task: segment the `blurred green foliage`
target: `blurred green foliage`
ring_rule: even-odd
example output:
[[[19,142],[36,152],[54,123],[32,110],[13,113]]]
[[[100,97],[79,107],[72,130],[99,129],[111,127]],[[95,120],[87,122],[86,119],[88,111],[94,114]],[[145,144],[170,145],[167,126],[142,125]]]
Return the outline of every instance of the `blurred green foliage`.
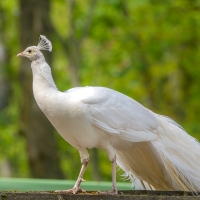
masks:
[[[134,1],[122,0],[102,0],[97,2],[92,18],[91,25],[86,38],[81,46],[79,58],[81,63],[80,76],[82,86],[92,85],[109,87],[130,96],[155,112],[169,116],[182,125],[188,133],[200,140],[200,58],[200,0],[187,1],[185,0],[170,0],[166,1],[148,0],[138,0]],[[10,59],[6,63],[5,75],[10,79],[12,94],[9,99],[9,103],[7,107],[0,111],[0,162],[8,158],[13,168],[12,176],[19,177],[29,177],[29,170],[26,155],[25,142],[22,136],[18,133],[18,129],[20,122],[19,116],[20,108],[20,99],[25,97],[25,94],[21,94],[18,79],[19,59],[15,56],[21,51],[19,41],[19,6],[17,0],[1,1],[0,7],[4,14],[4,18],[0,21],[4,33],[0,33],[0,41],[2,41],[10,55]],[[53,49],[53,61],[52,65],[54,77],[58,87],[61,91],[66,90],[71,87],[70,77],[67,57],[64,52],[61,45],[55,37],[52,37]],[[78,151],[68,144],[57,134],[57,140],[59,144],[59,154],[62,161],[61,166],[68,179],[76,179],[81,165],[80,163]],[[69,34],[68,5],[65,0],[51,0],[51,19],[54,25],[61,36],[65,37]],[[90,1],[85,1],[77,0],[73,22],[75,33],[74,37],[78,39],[85,27],[83,26],[90,10],[88,10]],[[111,166],[105,153],[100,150],[100,167],[103,180],[111,180]],[[89,166],[84,177],[91,180],[92,176],[91,167]]]

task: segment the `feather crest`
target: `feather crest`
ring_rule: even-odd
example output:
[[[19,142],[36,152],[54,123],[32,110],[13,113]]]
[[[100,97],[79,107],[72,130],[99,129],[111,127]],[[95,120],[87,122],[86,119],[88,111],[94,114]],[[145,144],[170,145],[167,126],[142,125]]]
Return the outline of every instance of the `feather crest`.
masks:
[[[39,41],[37,46],[39,49],[40,50],[45,50],[52,51],[52,46],[51,42],[45,37],[46,36],[40,35]]]

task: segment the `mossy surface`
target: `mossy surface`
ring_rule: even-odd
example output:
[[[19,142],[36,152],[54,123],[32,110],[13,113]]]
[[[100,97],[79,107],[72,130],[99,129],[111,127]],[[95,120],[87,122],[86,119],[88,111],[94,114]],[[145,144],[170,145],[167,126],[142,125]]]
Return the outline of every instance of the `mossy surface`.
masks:
[[[85,193],[80,193],[75,195],[71,194],[58,194],[52,191],[32,192],[19,192],[15,191],[11,192],[3,191],[5,192],[0,192],[0,200],[53,200],[84,200],[88,199],[95,200],[101,200],[105,199],[110,200],[116,200],[120,199],[125,200],[130,200],[134,199],[139,200],[158,200],[156,199],[163,200],[171,200],[175,199],[184,200],[193,200],[200,199],[200,196],[196,196],[191,193],[179,191],[175,192],[175,191],[126,191],[119,191],[119,195],[100,195],[99,196],[98,191],[88,191]]]

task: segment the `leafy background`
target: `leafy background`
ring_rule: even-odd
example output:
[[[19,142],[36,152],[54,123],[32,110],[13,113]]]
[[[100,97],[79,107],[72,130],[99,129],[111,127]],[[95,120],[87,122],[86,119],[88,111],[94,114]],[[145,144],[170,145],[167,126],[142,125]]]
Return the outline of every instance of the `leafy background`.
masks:
[[[47,18],[43,25],[47,29],[44,34],[53,42],[53,50],[50,61],[53,72],[53,76],[58,87],[62,91],[77,85],[85,86],[89,85],[110,87],[135,99],[148,108],[157,113],[169,116],[183,126],[187,132],[200,140],[200,58],[200,1],[172,0],[163,1],[153,0],[138,0],[134,1],[124,0],[92,0],[88,1],[78,0],[48,0],[49,10],[49,16],[46,15],[47,11],[43,9],[44,14]],[[25,71],[31,74],[30,62],[26,62],[26,68],[21,67],[23,61],[15,56],[24,49],[22,31],[27,31],[27,27],[21,25],[23,9],[29,9],[37,13],[37,9],[30,4],[23,8],[25,0],[1,0],[0,5],[0,173],[1,177],[24,177],[76,179],[81,166],[78,151],[65,142],[51,126],[53,133],[52,141],[56,144],[54,153],[49,151],[49,157],[58,156],[58,162],[48,162],[46,166],[56,166],[61,175],[53,170],[45,175],[46,172],[38,173],[33,160],[31,160],[30,145],[26,132],[28,125],[22,121],[24,109],[29,110],[32,105],[27,103],[33,99],[31,86],[28,84],[31,80],[30,76],[24,75]],[[88,180],[111,180],[111,166],[105,153],[101,150],[90,150],[91,162],[84,177]],[[30,45],[36,45],[40,33],[33,32],[34,42],[28,41]],[[44,1],[30,0],[37,5]],[[121,180],[121,171],[118,175],[118,180]],[[32,139],[37,144],[38,139]],[[45,162],[45,157],[39,163]],[[21,89],[27,86],[27,90]],[[38,130],[41,123],[38,122]],[[43,134],[42,128],[39,134]]]

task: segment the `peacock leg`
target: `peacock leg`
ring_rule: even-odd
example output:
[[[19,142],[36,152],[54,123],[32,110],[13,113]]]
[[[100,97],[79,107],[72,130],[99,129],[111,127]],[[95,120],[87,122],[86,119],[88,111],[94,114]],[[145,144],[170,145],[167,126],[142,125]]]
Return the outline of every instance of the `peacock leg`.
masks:
[[[83,160],[81,169],[77,180],[73,188],[68,190],[57,190],[54,192],[59,193],[66,193],[77,194],[79,192],[85,192],[85,190],[81,189],[80,186],[81,182],[85,181],[83,180],[83,176],[87,167],[88,163],[89,163],[89,159],[86,160]]]
[[[98,194],[102,194],[105,195],[103,194],[108,195],[106,194],[110,195],[108,194],[113,195],[117,195],[118,193],[118,191],[116,185],[116,156],[115,159],[111,162],[112,164],[112,190],[111,191],[103,192],[98,192]]]

